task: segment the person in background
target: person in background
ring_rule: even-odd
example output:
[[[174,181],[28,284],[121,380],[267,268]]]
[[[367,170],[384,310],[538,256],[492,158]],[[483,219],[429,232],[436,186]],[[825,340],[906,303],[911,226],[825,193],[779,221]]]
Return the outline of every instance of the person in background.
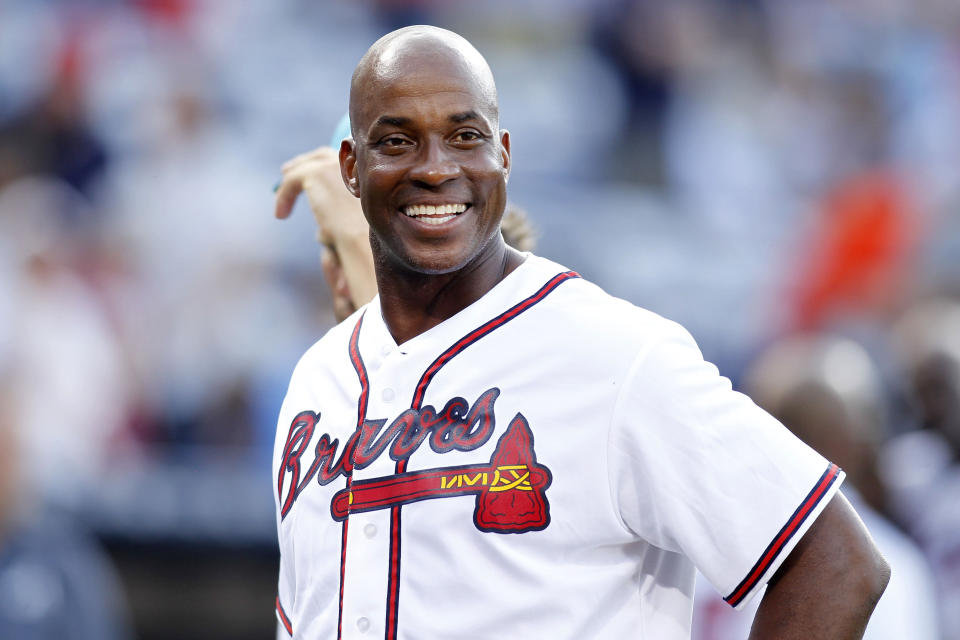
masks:
[[[879,548],[891,565],[892,575],[887,590],[877,606],[864,635],[866,640],[900,639],[935,640],[940,638],[934,577],[921,551],[911,539],[880,514],[885,505],[884,489],[877,475],[877,457],[886,432],[884,397],[876,367],[865,349],[850,340],[830,337],[811,336],[787,339],[768,348],[751,366],[746,377],[746,390],[751,397],[806,443],[844,468],[848,478],[843,491],[861,516]],[[694,617],[694,640],[733,640],[747,637],[756,607],[733,611],[699,578]]]
[[[960,302],[945,296],[919,302],[908,309],[893,327],[891,340],[906,379],[906,393],[911,413],[909,428],[887,442],[881,452],[881,469],[890,492],[892,510],[895,516],[920,543],[931,563],[936,576],[944,636],[949,640],[960,639],[960,528]]]
[[[95,542],[74,522],[38,507],[37,496],[31,492],[29,472],[39,472],[41,468],[23,456],[16,427],[18,403],[12,382],[13,371],[0,369],[0,638],[15,640],[123,640],[131,637],[121,592],[109,560]],[[44,473],[57,471],[44,469]]]

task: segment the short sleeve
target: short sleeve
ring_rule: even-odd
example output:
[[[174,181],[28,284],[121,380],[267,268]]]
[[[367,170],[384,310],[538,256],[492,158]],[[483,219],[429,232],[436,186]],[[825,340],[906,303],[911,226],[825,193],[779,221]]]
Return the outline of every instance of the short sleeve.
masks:
[[[624,526],[653,545],[686,555],[731,605],[739,608],[769,579],[836,492],[844,473],[806,445],[746,396],[733,390],[729,380],[719,375],[715,366],[705,361],[691,336],[680,326],[669,322],[662,335],[632,363],[614,409],[609,442],[611,492]]]

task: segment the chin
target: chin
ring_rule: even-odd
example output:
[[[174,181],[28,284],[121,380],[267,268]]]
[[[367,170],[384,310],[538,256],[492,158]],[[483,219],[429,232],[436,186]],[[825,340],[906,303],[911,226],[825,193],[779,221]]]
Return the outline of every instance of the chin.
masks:
[[[445,255],[432,255],[422,256],[408,256],[404,262],[408,268],[416,272],[428,275],[442,275],[455,272],[465,267],[470,261],[470,257],[466,257]]]
[[[479,237],[465,238],[450,237],[438,242],[426,242],[422,241],[381,243],[383,253],[395,267],[415,273],[426,275],[443,275],[453,273],[468,267],[472,263],[478,260],[495,248],[489,239],[484,240]],[[497,237],[496,232],[491,238]]]

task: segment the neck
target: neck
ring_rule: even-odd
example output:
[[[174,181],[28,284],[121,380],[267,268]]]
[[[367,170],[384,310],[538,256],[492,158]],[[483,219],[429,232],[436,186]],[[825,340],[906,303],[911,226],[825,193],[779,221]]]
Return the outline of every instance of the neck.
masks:
[[[401,344],[443,322],[482,297],[522,263],[523,255],[509,247],[498,237],[489,250],[483,252],[460,270],[444,274],[426,274],[398,268],[385,259],[377,260],[376,268],[381,307],[384,320],[395,341]]]

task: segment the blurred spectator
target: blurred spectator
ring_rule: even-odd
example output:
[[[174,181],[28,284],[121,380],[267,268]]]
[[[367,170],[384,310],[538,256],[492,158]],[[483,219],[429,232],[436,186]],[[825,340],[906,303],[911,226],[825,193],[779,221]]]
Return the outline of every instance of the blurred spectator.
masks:
[[[82,196],[58,180],[22,179],[0,191],[0,235],[18,239],[9,248],[7,267],[14,307],[11,321],[2,323],[4,331],[10,331],[11,347],[7,356],[16,374],[13,381],[21,409],[18,422],[26,458],[44,461],[44,467],[57,470],[30,478],[39,490],[38,498],[71,508],[79,508],[105,476],[112,442],[125,427],[129,394],[127,373],[116,336],[89,286],[77,274],[74,267],[83,235],[66,227],[61,211],[84,207]]]
[[[121,640],[130,637],[123,600],[113,569],[104,553],[76,522],[46,511],[34,485],[42,476],[69,472],[50,464],[50,457],[26,455],[18,440],[23,430],[18,428],[18,400],[9,370],[0,370],[0,638],[16,640]],[[66,416],[54,414],[47,421],[52,424]],[[5,361],[4,354],[0,353],[0,362]]]
[[[16,179],[30,175],[46,175],[58,178],[85,195],[91,195],[107,166],[107,150],[87,121],[82,82],[83,64],[79,40],[72,40],[61,46],[58,65],[48,90],[23,111],[0,125],[0,188]],[[62,213],[75,216],[77,211],[69,210]]]
[[[251,424],[251,377],[289,361],[293,341],[302,346],[304,328],[296,284],[272,278],[267,265],[279,263],[285,243],[273,241],[279,233],[257,209],[269,203],[269,187],[252,168],[231,133],[229,119],[220,112],[208,84],[197,80],[196,68],[182,76],[170,71],[168,90],[157,107],[163,114],[164,127],[147,144],[143,154],[130,158],[112,175],[104,191],[105,205],[110,213],[109,242],[124,247],[137,281],[141,306],[133,310],[139,325],[138,358],[144,378],[146,408],[156,426],[156,443],[179,453],[198,444],[207,447],[208,454],[245,455],[255,440],[256,425]],[[280,320],[265,316],[284,313],[287,332],[268,330],[271,324],[280,329]],[[275,341],[262,341],[264,333],[273,333]]]
[[[935,299],[920,303],[909,309],[894,327],[892,338],[900,356],[917,427],[895,437],[883,448],[881,467],[891,491],[891,503],[897,516],[920,542],[931,561],[938,580],[943,627],[949,640],[960,638],[960,497],[960,303],[947,299]]]
[[[915,214],[907,202],[901,179],[884,171],[864,175],[857,175],[843,182],[828,194],[818,218],[816,230],[806,243],[795,292],[794,329],[809,330],[828,325],[839,316],[869,313],[886,314],[902,300],[906,293],[908,260],[916,234]]]
[[[601,4],[594,17],[594,46],[609,61],[623,87],[627,102],[627,109],[619,126],[619,144],[613,149],[610,169],[613,177],[650,184],[662,182],[662,129],[672,90],[671,74],[677,49],[690,40],[674,36],[683,35],[681,23],[685,17],[699,17],[701,13],[684,10],[689,3],[671,3],[664,5],[643,0],[614,0]]]
[[[960,462],[960,302],[948,299],[935,299],[918,304],[909,310],[895,327],[894,338],[909,384],[909,388],[919,427],[928,430],[942,439],[949,448],[953,462]]]
[[[761,355],[749,370],[746,383],[752,398],[780,420],[796,435],[825,456],[845,469],[847,477],[842,490],[858,512],[891,566],[892,576],[887,589],[877,606],[864,635],[867,640],[904,638],[934,640],[939,638],[936,590],[932,574],[921,552],[911,540],[880,514],[884,501],[883,490],[877,478],[877,453],[885,435],[886,409],[878,372],[866,351],[856,343],[844,339],[801,337],[776,344]],[[759,597],[743,611],[735,611],[724,605],[718,596],[701,587],[695,605],[694,640],[722,640],[747,637]]]

